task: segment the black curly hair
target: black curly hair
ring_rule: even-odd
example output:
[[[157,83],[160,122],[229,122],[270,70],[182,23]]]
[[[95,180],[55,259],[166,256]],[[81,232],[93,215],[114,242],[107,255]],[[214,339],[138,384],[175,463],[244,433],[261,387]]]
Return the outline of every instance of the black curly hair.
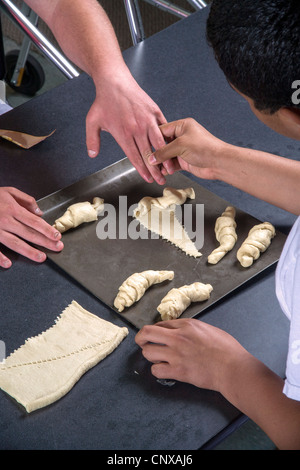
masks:
[[[300,107],[292,98],[293,92],[292,84],[300,78],[300,0],[213,0],[207,22],[207,39],[214,51],[217,62],[230,83],[241,92],[253,100],[256,109],[269,113],[274,113],[282,107]]]

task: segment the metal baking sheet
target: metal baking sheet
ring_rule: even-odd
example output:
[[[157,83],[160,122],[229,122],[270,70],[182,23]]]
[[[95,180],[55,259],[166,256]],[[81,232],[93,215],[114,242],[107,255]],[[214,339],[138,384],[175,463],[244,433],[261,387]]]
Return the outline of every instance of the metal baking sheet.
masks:
[[[191,204],[194,218],[197,204],[204,204],[204,245],[200,250],[203,256],[196,259],[188,256],[177,248],[161,238],[152,239],[150,231],[148,237],[132,239],[124,231],[124,227],[121,223],[122,232],[119,238],[119,215],[127,220],[128,228],[133,219],[126,211],[144,196],[158,197],[162,195],[164,186],[145,183],[126,158],[70,186],[40,200],[39,204],[47,221],[52,224],[54,220],[62,215],[70,204],[87,200],[92,201],[93,197],[98,196],[116,209],[116,238],[99,239],[96,231],[101,215],[97,221],[80,226],[63,234],[64,250],[59,253],[48,252],[48,257],[68,274],[119,315],[139,329],[146,324],[153,324],[161,319],[156,309],[161,300],[171,288],[177,287],[197,281],[211,284],[213,288],[210,299],[204,302],[194,303],[183,313],[181,317],[194,317],[259,273],[276,262],[279,258],[286,236],[278,231],[269,248],[250,268],[242,268],[236,257],[237,249],[246,237],[250,228],[257,223],[261,222],[236,207],[236,216],[238,240],[234,249],[229,253],[216,265],[208,265],[207,256],[217,245],[214,232],[215,220],[230,203],[214,194],[181,173],[177,173],[167,178],[166,186],[171,186],[178,189],[193,187],[196,195],[195,200],[187,200],[186,204]],[[150,287],[140,301],[120,313],[113,306],[114,299],[122,282],[133,273],[148,270],[173,270],[175,274],[173,281],[169,281]],[[127,202],[126,208],[123,201]]]

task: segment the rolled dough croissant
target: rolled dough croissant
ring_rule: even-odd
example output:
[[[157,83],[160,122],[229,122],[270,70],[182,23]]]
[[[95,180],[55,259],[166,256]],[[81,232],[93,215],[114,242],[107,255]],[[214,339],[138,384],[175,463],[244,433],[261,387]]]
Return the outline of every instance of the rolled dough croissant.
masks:
[[[179,288],[175,288],[171,289],[163,299],[157,309],[161,316],[162,320],[169,320],[178,318],[187,308],[193,302],[203,301],[209,299],[211,291],[214,289],[210,284],[205,284],[198,282],[196,282],[190,285],[185,285]]]
[[[114,301],[114,306],[118,309],[119,313],[123,311],[125,307],[130,307],[134,303],[138,301],[144,294],[149,287],[154,284],[160,283],[166,280],[172,280],[174,277],[174,271],[160,271],[148,270],[139,273],[135,273],[128,277],[122,284],[119,289],[119,291]]]
[[[264,252],[269,246],[273,237],[275,236],[275,229],[271,223],[265,222],[260,224],[256,225],[249,231],[248,236],[242,244],[237,253],[237,257],[243,267],[248,267],[252,265],[254,260],[259,259],[261,252]]]
[[[104,200],[96,196],[93,200],[93,204],[87,201],[78,203],[71,205],[63,215],[55,221],[54,226],[58,231],[62,233],[72,228],[74,228],[85,222],[91,222],[97,220],[99,214],[104,208]]]
[[[215,232],[217,241],[221,244],[208,256],[208,262],[211,264],[216,264],[225,256],[227,252],[231,251],[235,244],[237,239],[237,235],[235,230],[236,226],[235,217],[236,212],[234,208],[229,205],[225,210],[220,217],[217,218],[215,225]]]
[[[158,235],[167,240],[172,244],[179,248],[189,256],[200,257],[201,253],[198,251],[181,222],[177,218],[175,212],[177,206],[182,205],[186,202],[187,198],[191,199],[195,199],[195,193],[193,188],[179,189],[175,189],[167,186],[163,191],[163,196],[159,197],[145,197],[140,200],[136,209],[134,210],[133,215],[142,225],[153,233]]]

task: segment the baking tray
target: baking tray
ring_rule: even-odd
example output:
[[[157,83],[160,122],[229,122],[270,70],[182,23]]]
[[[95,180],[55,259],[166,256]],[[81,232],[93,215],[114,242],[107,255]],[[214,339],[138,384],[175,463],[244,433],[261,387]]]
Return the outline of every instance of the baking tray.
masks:
[[[51,224],[64,213],[68,206],[74,203],[87,200],[92,201],[93,197],[98,196],[116,209],[116,236],[119,232],[119,209],[128,226],[134,219],[125,211],[145,196],[157,197],[162,195],[163,188],[168,185],[178,189],[193,187],[196,195],[194,200],[187,200],[186,204],[191,204],[194,218],[197,204],[204,204],[204,245],[200,250],[203,256],[197,259],[188,256],[173,245],[159,237],[153,239],[150,232],[144,230],[148,237],[133,239],[128,236],[122,224],[123,235],[112,239],[99,239],[96,232],[97,226],[102,217],[107,217],[107,212],[100,215],[98,221],[82,225],[63,234],[64,249],[60,253],[48,252],[48,258],[124,319],[139,329],[146,324],[153,324],[161,319],[156,309],[161,300],[171,288],[177,287],[197,281],[211,284],[213,288],[210,299],[204,302],[194,303],[183,313],[181,317],[194,317],[259,273],[273,264],[279,259],[286,237],[278,231],[269,248],[250,268],[243,268],[236,258],[237,250],[253,225],[261,222],[236,207],[236,216],[238,240],[233,250],[229,253],[216,265],[208,265],[207,255],[217,246],[214,231],[215,220],[230,203],[209,191],[180,172],[166,178],[166,186],[144,182],[129,160],[126,158],[40,200],[39,205],[44,212],[44,218]],[[140,272],[148,269],[159,270],[173,270],[175,274],[173,281],[168,281],[150,287],[140,301],[120,313],[114,308],[113,303],[119,287],[126,278],[136,272]],[[123,199],[118,196],[127,196],[125,208]]]

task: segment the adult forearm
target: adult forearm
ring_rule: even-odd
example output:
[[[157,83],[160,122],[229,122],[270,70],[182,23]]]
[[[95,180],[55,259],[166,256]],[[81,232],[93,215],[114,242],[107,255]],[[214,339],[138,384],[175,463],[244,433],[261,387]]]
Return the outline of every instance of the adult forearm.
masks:
[[[217,165],[215,173],[216,178],[228,183],[258,198],[282,208],[297,215],[300,215],[300,200],[299,196],[300,182],[300,162],[296,161],[257,150],[246,149],[225,144],[222,148],[219,156],[217,160]]]
[[[29,0],[28,3],[47,24],[53,33],[65,54],[73,63],[93,77],[95,82],[99,74],[110,73],[117,66],[126,69],[115,33],[111,23],[103,9],[96,0],[54,0],[51,2],[43,0]]]

